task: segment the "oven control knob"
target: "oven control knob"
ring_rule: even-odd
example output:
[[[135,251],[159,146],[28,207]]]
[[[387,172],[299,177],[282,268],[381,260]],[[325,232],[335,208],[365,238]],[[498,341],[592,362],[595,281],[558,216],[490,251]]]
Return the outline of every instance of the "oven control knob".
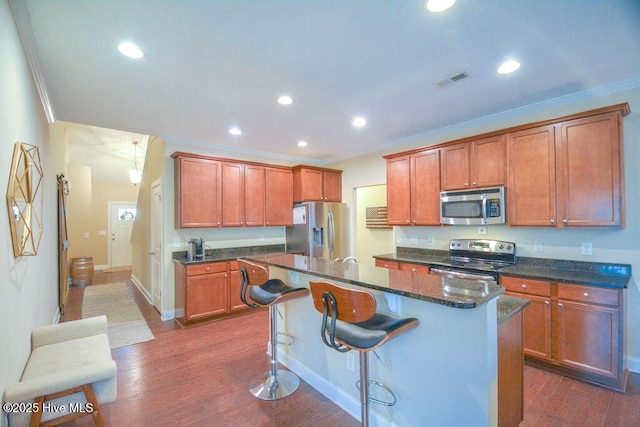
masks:
[[[499,249],[504,249],[504,245],[502,244],[500,244],[499,247]]]
[[[509,244],[507,247],[507,250],[511,250],[512,248],[511,244],[510,246]]]

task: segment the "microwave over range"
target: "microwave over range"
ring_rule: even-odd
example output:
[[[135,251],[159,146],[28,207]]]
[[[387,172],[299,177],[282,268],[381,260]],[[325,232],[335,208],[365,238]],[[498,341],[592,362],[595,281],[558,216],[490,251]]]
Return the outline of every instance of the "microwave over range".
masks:
[[[505,186],[478,189],[440,192],[440,220],[441,224],[463,225],[505,224],[506,220]]]

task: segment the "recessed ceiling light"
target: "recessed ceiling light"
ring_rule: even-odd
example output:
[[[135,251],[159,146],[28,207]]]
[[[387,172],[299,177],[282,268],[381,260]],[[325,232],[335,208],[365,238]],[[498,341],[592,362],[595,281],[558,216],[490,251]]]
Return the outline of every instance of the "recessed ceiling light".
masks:
[[[431,12],[436,13],[442,12],[450,8],[455,2],[455,0],[426,0],[426,6],[427,10]]]
[[[277,99],[277,101],[278,103],[282,105],[290,105],[293,103],[293,99],[289,96],[285,95],[281,96]]]
[[[120,52],[121,53],[126,56],[133,59],[139,59],[144,57],[144,53],[139,47],[132,43],[128,42],[122,42],[117,47]]]
[[[229,134],[236,136],[242,134],[242,131],[240,129],[236,127],[233,127],[228,130]]]
[[[306,141],[302,140],[297,143],[297,146],[302,147],[306,147],[308,145]]]
[[[367,122],[366,121],[363,117],[355,117],[352,122],[352,124],[355,128],[356,127],[360,128],[365,126]]]
[[[507,74],[515,71],[520,68],[520,63],[514,60],[507,60],[501,64],[497,70],[498,73],[503,74]]]

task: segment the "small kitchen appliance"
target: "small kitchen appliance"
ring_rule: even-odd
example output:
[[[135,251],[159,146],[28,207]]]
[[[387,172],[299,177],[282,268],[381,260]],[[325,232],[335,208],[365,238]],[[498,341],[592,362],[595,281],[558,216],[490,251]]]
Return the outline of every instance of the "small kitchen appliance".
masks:
[[[457,239],[450,241],[449,249],[450,259],[432,263],[431,274],[460,278],[478,280],[488,280],[497,281],[499,269],[516,264],[516,244],[512,242],[489,240]]]
[[[467,190],[440,192],[440,222],[443,224],[460,225],[473,225],[502,224],[506,222],[505,187],[493,187],[487,188]]]
[[[204,244],[203,238],[194,238],[188,241],[187,252],[187,259],[203,259],[205,255]]]

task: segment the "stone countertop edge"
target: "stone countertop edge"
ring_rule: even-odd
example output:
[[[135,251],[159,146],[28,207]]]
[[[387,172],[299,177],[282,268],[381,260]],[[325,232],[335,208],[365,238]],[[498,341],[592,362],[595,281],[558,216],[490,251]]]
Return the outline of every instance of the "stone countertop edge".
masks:
[[[487,284],[479,281],[449,278],[433,275],[416,274],[410,271],[392,270],[352,263],[343,263],[317,258],[310,258],[305,256],[288,254],[271,254],[269,255],[251,255],[243,257],[248,260],[285,269],[328,279],[335,280],[370,289],[389,293],[459,309],[470,309],[478,307],[503,294],[505,288],[492,282]]]
[[[631,265],[625,264],[602,263],[522,257],[518,257],[515,265],[504,268],[499,271],[500,275],[543,280],[573,284],[582,284],[592,286],[620,289],[627,288],[631,275]],[[425,250],[428,252],[421,253],[417,250],[375,255],[373,258],[397,262],[407,262],[429,266],[448,259],[448,252],[442,251]]]
[[[204,263],[230,261],[247,256],[254,255],[261,255],[275,253],[285,253],[285,244],[277,244],[275,245],[252,246],[214,249],[205,249],[205,258],[191,259],[187,258],[187,251],[181,251],[173,252],[172,257],[174,262],[186,265],[195,265]]]
[[[521,298],[514,297],[506,295],[501,295],[498,297],[497,308],[497,317],[498,325],[502,324],[502,323],[518,313],[531,303],[529,300]]]

